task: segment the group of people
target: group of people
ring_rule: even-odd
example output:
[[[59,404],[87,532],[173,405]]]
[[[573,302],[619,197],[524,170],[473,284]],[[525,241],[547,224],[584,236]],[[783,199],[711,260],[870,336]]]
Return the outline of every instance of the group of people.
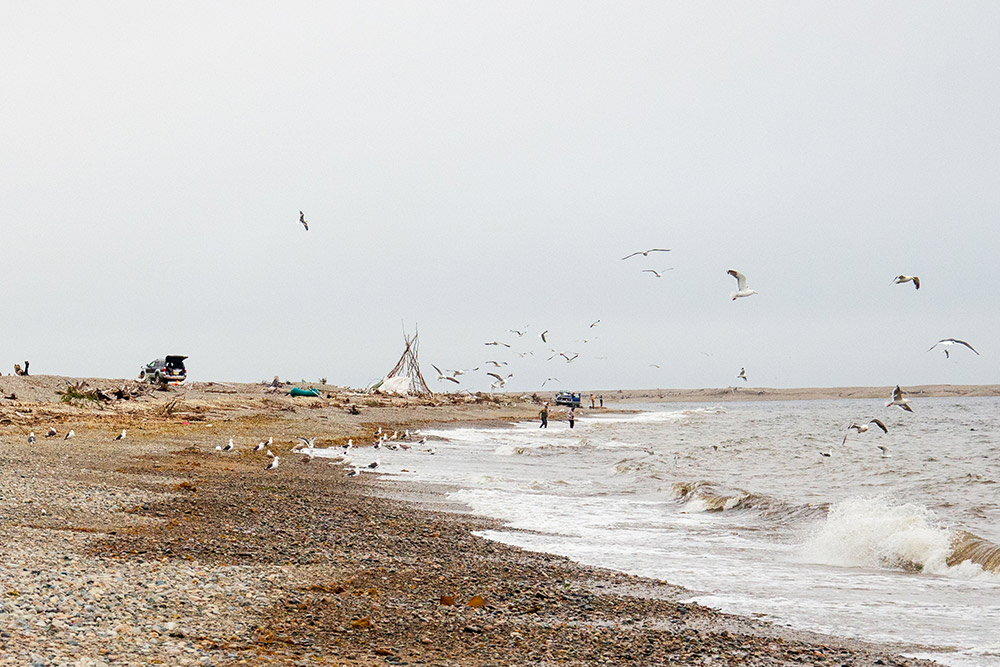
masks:
[[[540,420],[540,424],[539,428],[548,428],[549,408],[549,404],[546,402],[539,414]],[[567,419],[570,429],[574,428],[575,424],[575,407],[571,406],[567,415]],[[591,407],[595,408],[595,398],[593,394],[591,394]],[[600,396],[600,405],[603,409],[603,396]]]

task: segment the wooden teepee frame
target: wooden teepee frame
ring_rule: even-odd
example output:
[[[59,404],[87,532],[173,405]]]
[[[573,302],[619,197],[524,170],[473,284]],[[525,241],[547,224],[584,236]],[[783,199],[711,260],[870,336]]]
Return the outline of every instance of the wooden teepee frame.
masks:
[[[401,376],[408,377],[415,393],[423,395],[433,394],[422,375],[419,364],[419,344],[417,331],[411,339],[404,331],[405,347],[403,353],[394,368],[386,375],[386,379]]]

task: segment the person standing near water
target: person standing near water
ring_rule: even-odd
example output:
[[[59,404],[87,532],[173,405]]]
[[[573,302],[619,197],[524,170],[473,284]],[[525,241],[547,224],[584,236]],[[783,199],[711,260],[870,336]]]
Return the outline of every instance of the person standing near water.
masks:
[[[574,428],[575,420],[575,408],[571,407],[569,411],[568,417],[569,427],[570,429]]]
[[[540,417],[541,423],[539,428],[547,428],[548,416],[548,405],[549,404],[545,403],[539,415]]]

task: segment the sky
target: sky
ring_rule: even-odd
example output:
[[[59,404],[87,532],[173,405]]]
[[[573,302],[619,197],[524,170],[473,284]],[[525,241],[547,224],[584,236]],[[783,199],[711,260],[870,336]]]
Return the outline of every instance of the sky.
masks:
[[[0,223],[3,228],[1,369],[28,358],[35,374],[132,378],[153,358],[185,353],[191,380],[256,381],[278,376],[362,387],[388,373],[402,352],[403,332],[419,330],[420,358],[431,389],[488,389],[485,361],[506,362],[507,390],[568,389],[728,387],[744,367],[751,387],[998,383],[1000,307],[993,266],[1000,251],[1000,5],[992,2],[455,2],[20,2],[0,25]],[[742,271],[759,294],[732,302],[730,268]],[[445,370],[480,367],[458,386],[437,381],[431,363]],[[980,354],[927,349],[941,338],[968,340]],[[921,276],[921,290],[891,282],[900,273]],[[653,246],[671,251],[620,259]]]

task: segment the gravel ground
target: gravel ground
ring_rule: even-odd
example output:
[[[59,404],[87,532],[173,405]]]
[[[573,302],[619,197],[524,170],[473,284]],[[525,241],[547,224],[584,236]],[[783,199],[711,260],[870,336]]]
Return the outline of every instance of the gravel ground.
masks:
[[[0,665],[798,665],[931,665],[895,656],[896,649],[799,633],[677,601],[684,592],[668,584],[580,566],[559,557],[525,552],[472,536],[489,523],[393,498],[382,484],[365,475],[348,479],[340,468],[292,453],[296,435],[316,436],[321,443],[362,442],[377,424],[393,429],[441,421],[522,418],[537,411],[534,405],[375,402],[371,406],[346,396],[296,402],[263,396],[253,387],[217,397],[186,398],[181,410],[163,410],[178,392],[99,409],[19,400],[0,411]],[[282,462],[276,472],[263,471],[267,458],[248,449],[270,435]],[[238,444],[235,454],[214,450],[232,435]],[[123,427],[129,430],[124,442],[111,440]],[[26,431],[34,430],[39,442],[28,446]],[[357,402],[362,408],[357,416],[344,408]],[[43,438],[50,423],[61,435]],[[70,441],[61,437],[70,427],[77,433]]]

